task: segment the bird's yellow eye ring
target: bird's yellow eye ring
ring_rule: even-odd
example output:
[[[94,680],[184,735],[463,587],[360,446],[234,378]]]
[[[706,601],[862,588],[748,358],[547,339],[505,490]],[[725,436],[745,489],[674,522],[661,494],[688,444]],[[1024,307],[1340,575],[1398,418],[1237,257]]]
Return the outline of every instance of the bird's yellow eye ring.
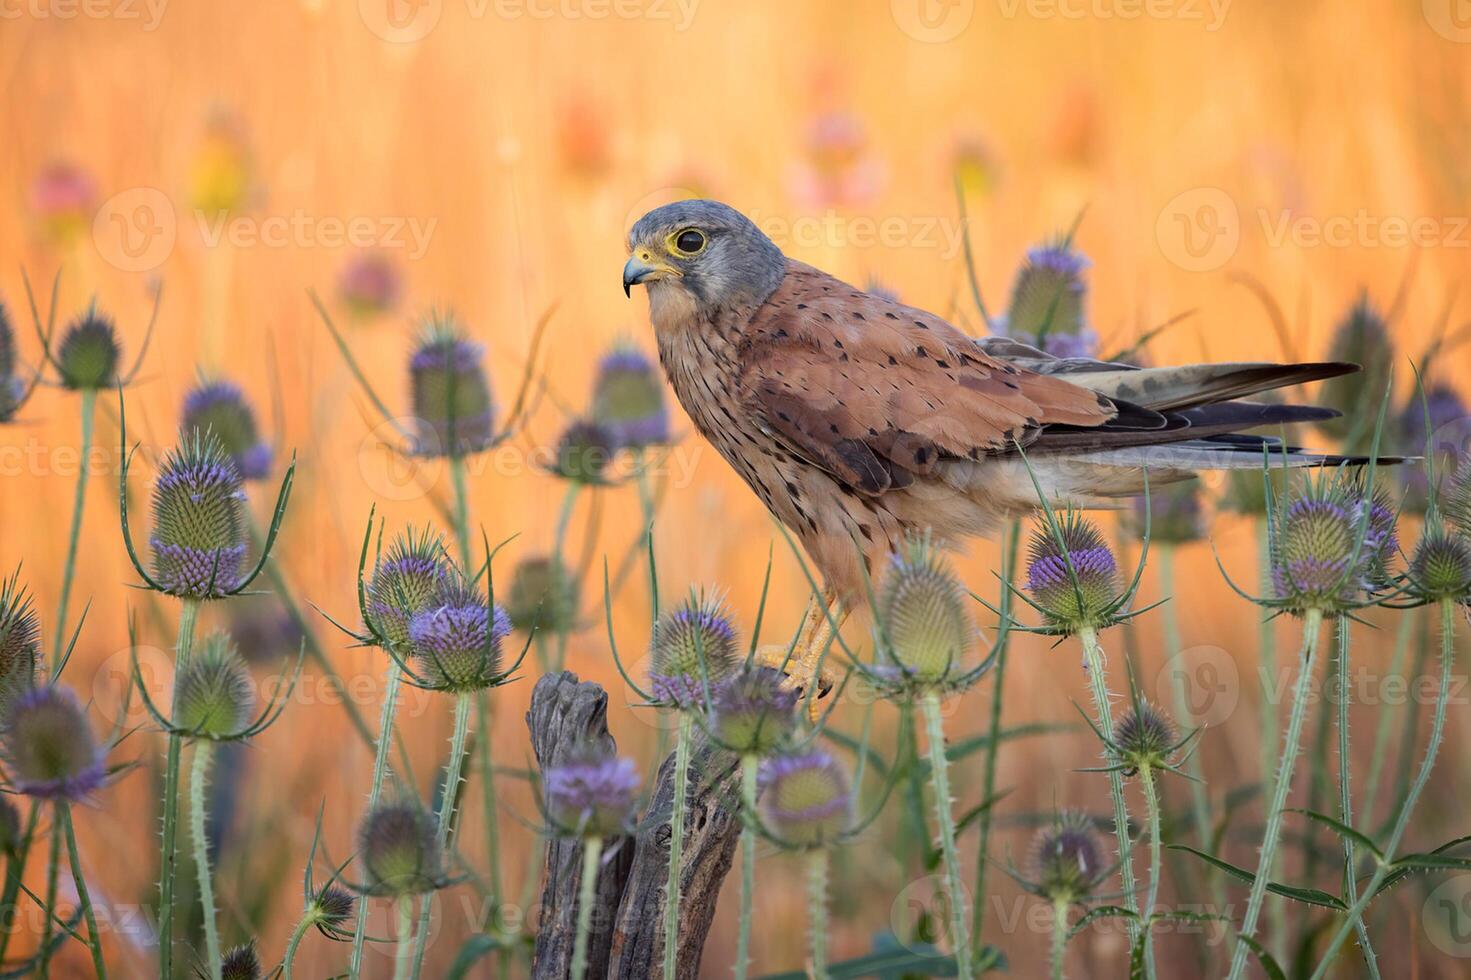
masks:
[[[688,257],[696,255],[703,251],[708,243],[707,235],[695,228],[684,228],[670,235],[666,243],[673,254],[683,257]]]

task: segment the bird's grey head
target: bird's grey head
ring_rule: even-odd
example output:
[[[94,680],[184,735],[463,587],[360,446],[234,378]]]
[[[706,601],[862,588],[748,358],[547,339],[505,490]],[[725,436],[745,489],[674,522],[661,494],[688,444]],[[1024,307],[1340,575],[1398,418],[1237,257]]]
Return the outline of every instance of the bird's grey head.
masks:
[[[708,200],[686,200],[658,207],[639,218],[628,235],[629,258],[622,273],[625,293],[641,283],[649,288],[651,304],[677,298],[707,320],[720,311],[761,304],[772,294],[785,276],[786,260],[779,248],[746,217],[726,204]]]

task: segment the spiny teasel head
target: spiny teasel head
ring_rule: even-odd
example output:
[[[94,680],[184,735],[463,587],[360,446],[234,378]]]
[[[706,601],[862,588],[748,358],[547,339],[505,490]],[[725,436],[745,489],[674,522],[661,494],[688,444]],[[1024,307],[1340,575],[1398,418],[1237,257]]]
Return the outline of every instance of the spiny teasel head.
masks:
[[[1128,529],[1141,539],[1147,530],[1152,543],[1178,545],[1200,540],[1204,536],[1205,525],[1199,481],[1191,479],[1150,488],[1147,500],[1142,496],[1135,499],[1127,523]],[[1253,473],[1259,484],[1261,475]],[[1258,485],[1258,497],[1263,493]]]
[[[1400,414],[1400,444],[1407,452],[1426,455],[1425,461],[1395,467],[1395,474],[1403,491],[1403,510],[1414,515],[1428,512],[1431,493],[1429,482],[1432,469],[1442,495],[1447,475],[1455,470],[1466,452],[1464,441],[1471,412],[1457,391],[1449,385],[1432,383],[1411,397]]]
[[[798,753],[775,756],[762,762],[759,772],[763,815],[773,834],[786,845],[796,848],[817,848],[837,841],[851,824],[852,798],[848,774],[829,753],[819,748]]]
[[[1147,767],[1153,771],[1170,766],[1172,756],[1179,746],[1175,726],[1163,709],[1152,703],[1141,699],[1127,710],[1116,722],[1111,740],[1124,761],[1129,765],[1128,774]]]
[[[18,572],[0,582],[0,719],[4,718],[5,711],[13,700],[31,689],[36,681],[36,665],[40,659],[39,634],[39,623],[30,594],[20,583]]]
[[[96,740],[81,703],[68,687],[42,684],[16,697],[7,710],[0,731],[0,753],[14,790],[36,798],[74,802],[84,799],[101,787],[107,776],[104,753]]]
[[[663,614],[654,625],[651,652],[650,681],[653,693],[660,701],[684,708],[702,706],[705,700],[705,681],[713,686],[734,670],[740,661],[735,630],[723,601],[718,598],[690,598],[674,609]]]
[[[1319,405],[1341,412],[1340,416],[1320,423],[1320,427],[1331,436],[1340,439],[1353,438],[1354,445],[1345,447],[1351,451],[1368,450],[1374,435],[1373,414],[1386,394],[1395,357],[1393,345],[1384,319],[1365,294],[1361,296],[1335,330],[1326,360],[1362,364],[1362,372],[1326,380],[1319,387]]]
[[[1471,537],[1471,453],[1461,462],[1445,483],[1441,505],[1442,512],[1446,521],[1463,535]]]
[[[604,474],[618,447],[611,429],[597,421],[579,420],[569,425],[558,441],[553,472],[564,479],[583,484],[598,484],[604,482]]]
[[[221,980],[261,980],[264,974],[254,939],[225,951],[221,960]]]
[[[766,756],[781,747],[790,737],[796,725],[795,708],[800,696],[797,690],[786,683],[783,674],[769,667],[753,666],[731,674],[713,687],[711,709],[711,728],[717,741],[727,749],[742,755]]]
[[[1459,533],[1447,533],[1443,528],[1427,528],[1418,542],[1407,572],[1408,592],[1416,598],[1428,602],[1451,601],[1471,604],[1471,538]]]
[[[456,692],[481,690],[491,685],[500,672],[502,640],[511,630],[510,618],[498,604],[492,611],[486,596],[475,585],[456,576],[444,583],[433,601],[409,621],[409,641],[416,668],[434,689]]]
[[[121,357],[121,347],[113,320],[93,305],[84,313],[75,318],[66,328],[54,358],[62,385],[73,390],[96,390],[113,386],[117,380]]]
[[[410,647],[409,625],[413,617],[433,605],[445,583],[458,574],[449,561],[442,537],[429,527],[419,530],[410,527],[391,544],[387,553],[379,559],[366,590],[368,627],[371,633],[398,651],[406,654]]]
[[[436,314],[432,317],[410,359],[411,400],[417,428],[413,451],[422,456],[455,457],[472,454],[488,448],[495,440],[494,421],[495,405],[482,362],[485,349],[469,338],[452,314]]]
[[[10,421],[20,406],[20,402],[26,393],[27,384],[19,375],[19,362],[12,325],[6,307],[0,301],[0,422]]]
[[[584,745],[573,748],[566,762],[549,768],[544,775],[543,786],[548,819],[559,832],[591,839],[616,835],[627,831],[633,820],[640,782],[639,774],[632,760],[614,755],[598,746]]]
[[[197,599],[217,598],[230,592],[241,578],[241,565],[246,552],[243,487],[239,473],[214,434],[184,434],[178,447],[169,454],[156,481],[153,496],[153,532],[150,540],[154,558],[153,577],[168,594]]]
[[[1117,563],[1098,526],[1076,512],[1070,510],[1056,515],[1057,535],[1046,521],[1035,529],[1030,542],[1027,589],[1052,626],[1067,631],[1106,626],[1120,599],[1120,587]]]
[[[568,633],[576,626],[579,603],[579,584],[574,574],[557,557],[533,556],[522,560],[513,571],[507,601],[508,612],[516,630]]]
[[[201,653],[190,662],[178,676],[176,683],[174,726],[202,739],[232,739],[250,727],[255,704],[255,694],[250,673],[227,633],[217,633],[205,639]]]
[[[1362,593],[1372,586],[1378,543],[1375,539],[1372,520],[1362,500],[1345,481],[1326,476],[1304,481],[1300,491],[1281,502],[1274,523],[1272,573],[1278,604],[1293,611],[1317,610],[1336,613],[1357,606]]]
[[[1089,264],[1088,260],[1065,241],[1058,240],[1030,249],[1014,283],[1006,318],[1006,328],[1009,336],[1041,344],[1048,352],[1063,356],[1093,356],[1096,338],[1085,344],[1091,332],[1086,329],[1084,308],[1086,289],[1083,275]],[[1066,351],[1053,351],[1051,342],[1065,338],[1073,342]]]
[[[1051,823],[1038,831],[1032,842],[1028,873],[1032,890],[1049,901],[1068,903],[1083,900],[1092,894],[1108,872],[1103,851],[1090,819],[1084,814],[1074,811],[1063,811],[1054,815]]]
[[[373,895],[400,897],[424,893],[437,889],[441,874],[441,858],[433,820],[417,802],[408,799],[381,803],[363,817],[357,832],[357,852],[365,873],[367,889]]]
[[[243,392],[237,385],[221,380],[203,380],[185,396],[180,431],[185,438],[212,432],[244,480],[261,479],[269,475],[272,461],[272,448],[260,438],[254,412]]]
[[[1360,507],[1367,507],[1367,522],[1363,547],[1368,551],[1370,582],[1372,589],[1380,589],[1388,586],[1392,578],[1391,567],[1399,553],[1399,541],[1397,527],[1398,512],[1388,491],[1378,488],[1367,501],[1361,502]]]
[[[355,906],[355,897],[345,889],[334,885],[327,885],[318,890],[312,901],[312,912],[318,922],[331,926],[341,925],[351,917]]]
[[[631,345],[619,344],[601,359],[595,380],[590,415],[609,428],[617,446],[635,448],[665,444],[671,441],[669,413],[665,401],[663,382],[655,365],[642,351]]]
[[[395,264],[382,252],[366,252],[353,257],[343,268],[338,281],[338,291],[341,298],[355,316],[365,318],[388,312],[398,305],[402,291],[402,278]]]
[[[921,684],[934,684],[957,672],[971,645],[975,631],[966,607],[967,593],[932,543],[923,538],[908,541],[903,552],[891,555],[878,598],[878,624],[890,653],[908,677]]]

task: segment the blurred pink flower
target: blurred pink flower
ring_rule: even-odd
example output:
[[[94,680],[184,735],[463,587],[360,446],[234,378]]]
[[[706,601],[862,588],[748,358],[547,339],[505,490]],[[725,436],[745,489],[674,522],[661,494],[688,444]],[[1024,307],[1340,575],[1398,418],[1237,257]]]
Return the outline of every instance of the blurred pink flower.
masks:
[[[41,221],[47,236],[57,243],[67,245],[74,241],[85,229],[92,216],[97,196],[96,184],[88,173],[69,162],[57,161],[45,166],[38,174],[31,188],[30,203],[33,211]]]
[[[805,207],[857,207],[872,201],[882,190],[886,175],[883,163],[872,150],[862,121],[853,113],[833,111],[819,115],[807,126],[805,159],[793,167],[789,181],[791,193]]]
[[[385,313],[397,306],[402,294],[402,277],[396,265],[385,255],[375,252],[363,252],[356,255],[345,265],[340,274],[338,284],[339,295],[355,316],[365,318]]]
[[[569,170],[580,175],[594,177],[605,173],[612,165],[611,139],[605,113],[588,98],[578,96],[564,105],[557,129],[558,146],[561,162]]]

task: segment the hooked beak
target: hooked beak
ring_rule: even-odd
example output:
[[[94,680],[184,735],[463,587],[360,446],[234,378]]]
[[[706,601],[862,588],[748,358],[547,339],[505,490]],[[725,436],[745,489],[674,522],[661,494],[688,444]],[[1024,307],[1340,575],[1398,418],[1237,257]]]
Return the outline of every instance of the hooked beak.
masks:
[[[622,282],[626,297],[631,295],[632,286],[670,277],[677,277],[681,274],[674,268],[655,259],[651,252],[641,249],[628,259],[623,269]]]

